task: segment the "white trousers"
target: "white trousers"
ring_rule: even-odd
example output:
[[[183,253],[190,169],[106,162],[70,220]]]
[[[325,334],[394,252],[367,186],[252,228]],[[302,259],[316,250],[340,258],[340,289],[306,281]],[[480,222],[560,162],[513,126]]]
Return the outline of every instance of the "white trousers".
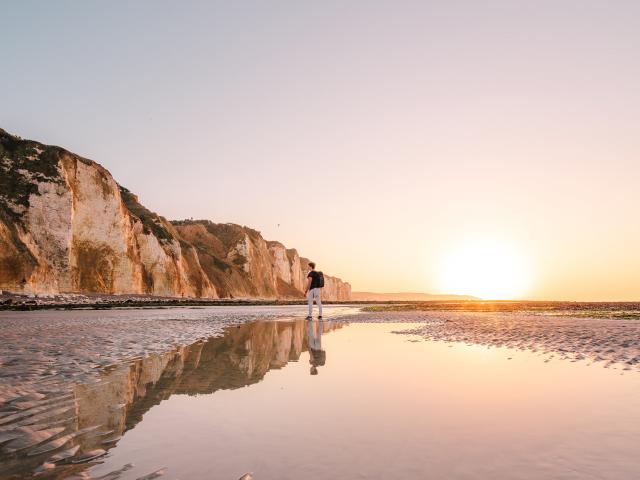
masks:
[[[319,316],[322,316],[321,288],[314,288],[309,290],[307,294],[308,306],[308,315],[312,317],[314,298],[317,304],[319,312]]]

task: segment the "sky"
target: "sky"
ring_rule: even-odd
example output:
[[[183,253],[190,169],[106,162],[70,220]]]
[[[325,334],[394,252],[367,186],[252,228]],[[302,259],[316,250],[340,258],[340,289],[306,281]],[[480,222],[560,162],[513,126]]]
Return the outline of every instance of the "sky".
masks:
[[[640,17],[640,1],[506,1],[226,2],[59,2],[3,1],[0,37],[0,127],[20,136],[63,147],[101,163],[149,208],[170,219],[199,218],[248,225],[316,260],[321,271],[348,280],[356,291],[481,293],[484,275],[498,284],[484,296],[569,300],[640,300]]]

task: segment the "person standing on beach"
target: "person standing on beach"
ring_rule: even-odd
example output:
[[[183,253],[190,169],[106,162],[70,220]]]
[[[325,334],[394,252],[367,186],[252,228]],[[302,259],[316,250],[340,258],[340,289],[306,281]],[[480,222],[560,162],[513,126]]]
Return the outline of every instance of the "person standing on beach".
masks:
[[[324,285],[324,278],[322,272],[317,272],[315,269],[316,265],[313,261],[308,264],[310,270],[307,276],[307,284],[305,290],[308,302],[308,313],[307,320],[311,320],[313,311],[313,302],[316,301],[319,312],[318,319],[322,319],[322,313],[321,290]]]

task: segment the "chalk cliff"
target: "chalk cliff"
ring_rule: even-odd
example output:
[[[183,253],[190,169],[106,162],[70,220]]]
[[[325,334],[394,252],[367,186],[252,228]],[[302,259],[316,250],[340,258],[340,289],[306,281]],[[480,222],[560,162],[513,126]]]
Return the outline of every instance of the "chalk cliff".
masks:
[[[279,242],[265,240],[259,232],[250,228],[234,224],[219,224],[206,220],[186,220],[171,222],[182,239],[195,247],[199,263],[222,297],[301,298],[305,283],[308,259],[300,258],[295,249],[288,249]],[[323,298],[335,300],[349,300],[351,289],[349,284],[326,274]]]
[[[305,264],[294,250],[288,250],[279,242],[268,242],[255,230],[238,225],[196,221],[171,222],[144,207],[133,193],[118,184],[107,170],[95,162],[81,157],[61,148],[19,138],[0,129],[0,290],[40,293],[85,292],[215,298],[219,297],[294,298],[302,294]],[[350,285],[327,275],[326,299],[347,300],[350,294]]]

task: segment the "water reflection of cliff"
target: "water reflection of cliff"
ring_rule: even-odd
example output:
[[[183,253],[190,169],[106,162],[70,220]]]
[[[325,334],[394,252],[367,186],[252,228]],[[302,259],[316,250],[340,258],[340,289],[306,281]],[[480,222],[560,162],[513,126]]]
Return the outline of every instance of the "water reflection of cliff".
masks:
[[[261,381],[269,370],[283,367],[290,361],[297,361],[303,351],[308,350],[308,344],[305,334],[305,320],[294,322],[260,322],[231,328],[224,337],[192,345],[176,352],[164,367],[160,376],[157,380],[138,382],[136,388],[144,391],[132,405],[126,416],[126,428],[130,428],[140,421],[143,414],[153,406],[168,398],[173,394],[209,394],[221,389],[233,389],[243,387]],[[333,327],[327,322],[329,329]]]
[[[100,456],[116,444],[124,432],[138,424],[148,410],[174,394],[210,394],[221,389],[234,389],[260,382],[269,370],[283,367],[290,361],[298,360],[302,352],[308,350],[306,321],[260,321],[229,328],[223,337],[203,341],[187,346],[181,346],[163,354],[157,354],[106,370],[101,374],[99,382],[75,386],[66,417],[50,416],[49,425],[37,425],[54,433],[39,443],[36,438],[28,447],[11,451],[5,448],[0,458],[0,471],[5,470],[19,479],[47,461],[49,470],[44,472],[45,479],[49,475],[59,478],[86,468],[92,458]],[[333,322],[320,322],[320,326],[325,333],[341,325]]]

